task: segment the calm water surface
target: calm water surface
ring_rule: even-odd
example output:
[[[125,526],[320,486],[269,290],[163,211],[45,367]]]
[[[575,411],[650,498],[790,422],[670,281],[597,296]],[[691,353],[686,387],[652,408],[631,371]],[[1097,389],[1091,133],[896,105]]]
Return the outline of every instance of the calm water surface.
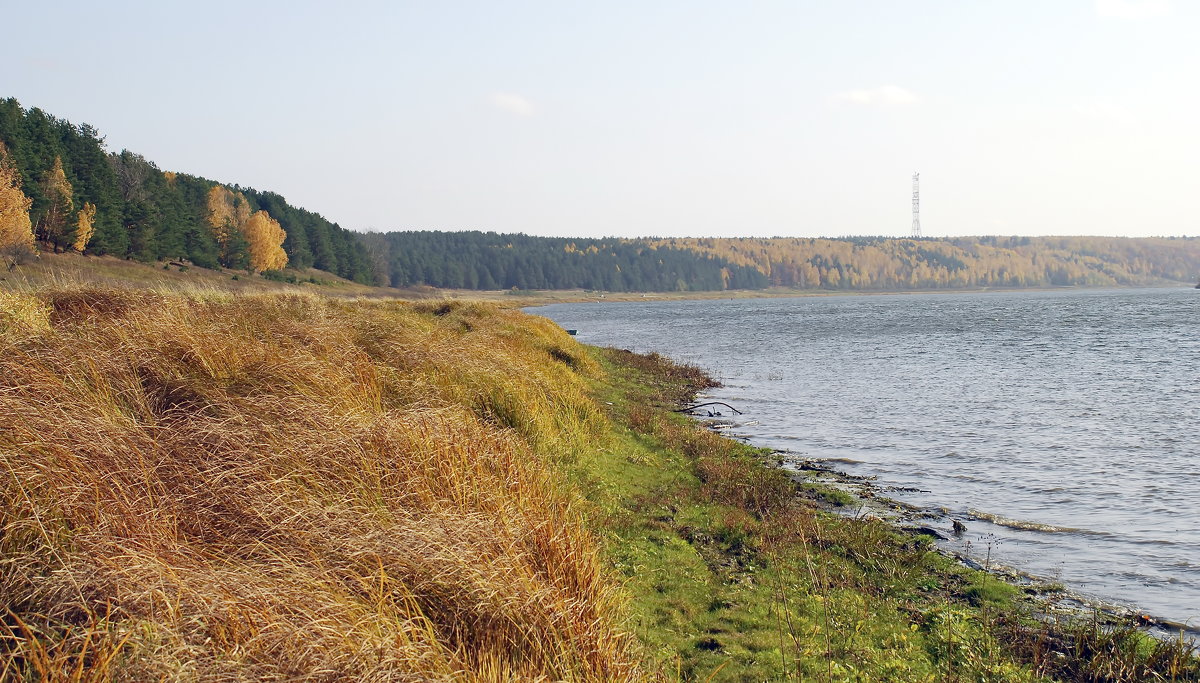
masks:
[[[858,475],[877,475],[879,484],[920,489],[920,493],[889,494],[915,504],[943,507],[967,521],[972,549],[1039,576],[1059,579],[1076,590],[1196,627],[1200,622],[1200,331],[1196,326],[1200,290],[1178,289],[830,297],[712,301],[563,304],[532,309],[579,333],[581,342],[663,353],[702,366],[726,383],[712,395],[743,410],[740,434],[758,445],[794,452],[798,458],[838,459],[837,468]]]

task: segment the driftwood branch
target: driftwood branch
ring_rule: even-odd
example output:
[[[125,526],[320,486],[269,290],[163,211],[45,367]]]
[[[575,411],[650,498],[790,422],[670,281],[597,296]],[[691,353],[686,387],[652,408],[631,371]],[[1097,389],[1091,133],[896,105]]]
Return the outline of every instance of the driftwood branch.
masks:
[[[725,406],[733,412],[740,415],[743,413],[732,406],[724,402],[712,401],[713,402],[708,402],[697,404],[673,411],[676,412],[687,413],[702,407],[712,405],[718,405]]]

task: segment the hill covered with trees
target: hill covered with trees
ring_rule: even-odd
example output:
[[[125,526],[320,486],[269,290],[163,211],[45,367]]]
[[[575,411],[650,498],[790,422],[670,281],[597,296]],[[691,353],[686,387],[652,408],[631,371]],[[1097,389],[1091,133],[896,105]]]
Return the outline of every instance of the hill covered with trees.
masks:
[[[899,290],[984,287],[1106,286],[1148,285],[1165,281],[1194,282],[1200,275],[1200,238],[1057,237],[1005,237],[910,238],[862,237],[835,239],[777,238],[647,240],[653,246],[691,250],[724,258],[735,265],[751,265],[764,274],[771,286],[805,289],[860,290]]]
[[[476,232],[396,232],[363,236],[387,285],[399,287],[417,285],[470,289],[589,289],[611,291],[712,291],[774,287],[858,291],[884,291],[988,287],[1123,286],[1195,281],[1200,274],[1200,238],[1041,237],[979,237],[910,239],[875,237],[838,238],[792,238],[570,239]]]
[[[865,237],[831,239],[789,238],[578,239],[483,232],[411,231],[363,234],[348,230],[312,211],[293,206],[279,194],[159,169],[153,162],[131,151],[108,152],[98,131],[87,124],[76,125],[35,108],[25,109],[12,98],[0,101],[0,262],[15,263],[34,253],[35,241],[45,250],[114,255],[139,261],[184,260],[199,266],[275,274],[283,267],[320,269],[360,283],[397,287],[425,286],[474,290],[519,289],[578,289],[620,292],[753,290],[774,287],[844,291],[876,291],[992,287],[1117,286],[1196,281],[1200,276],[1200,238],[1024,237],[899,238]]]
[[[75,125],[36,108],[24,109],[15,98],[0,100],[0,251],[17,260],[30,245],[30,235],[52,251],[70,250],[100,255],[108,254],[145,261],[182,258],[200,266],[269,271],[288,265],[300,268],[315,267],[361,283],[373,281],[373,270],[363,246],[355,234],[310,211],[292,206],[278,194],[225,184],[192,175],[161,170],[151,161],[131,151],[107,152],[102,135],[89,124]]]

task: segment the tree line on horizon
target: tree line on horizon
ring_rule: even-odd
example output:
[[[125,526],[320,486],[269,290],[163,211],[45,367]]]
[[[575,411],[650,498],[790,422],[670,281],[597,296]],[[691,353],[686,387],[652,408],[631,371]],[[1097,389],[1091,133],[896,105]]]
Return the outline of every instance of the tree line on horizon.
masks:
[[[418,285],[464,289],[588,289],[608,291],[713,291],[775,287],[843,291],[889,291],[991,287],[1118,286],[1194,281],[1200,276],[1200,238],[1036,237],[889,238],[885,237],[820,238],[624,238],[576,239],[478,232],[407,231],[363,235],[379,271],[387,274],[379,283],[399,287]]]
[[[1030,237],[890,238],[559,238],[488,232],[404,231],[365,234],[348,230],[312,211],[293,206],[278,194],[159,169],[153,162],[131,151],[107,152],[98,130],[86,124],[76,125],[8,98],[0,101],[0,258],[12,263],[33,252],[36,242],[45,250],[116,256],[146,262],[180,259],[199,266],[276,274],[285,267],[301,270],[313,267],[356,282],[401,288],[420,286],[475,290],[579,289],[609,291],[714,291],[776,287],[847,291],[1004,287],[1138,285],[1169,281],[1196,281],[1200,274],[1200,238]]]
[[[1173,238],[981,236],[977,237],[925,238],[856,237],[842,238],[677,238],[648,240],[651,244],[691,250],[722,257],[734,264],[755,266],[767,279],[770,286],[804,289],[856,290],[895,290],[988,287],[1107,286],[1144,285],[1167,281],[1195,282],[1200,275],[1200,238]]]
[[[768,285],[766,276],[751,264],[734,264],[721,255],[701,253],[693,249],[654,245],[641,240],[540,237],[490,232],[405,231],[385,233],[370,233],[362,236],[375,258],[376,268],[387,277],[380,283],[396,287],[424,285],[441,288],[485,290],[508,289],[578,289],[620,292],[643,291],[715,291],[731,289],[762,289]]]

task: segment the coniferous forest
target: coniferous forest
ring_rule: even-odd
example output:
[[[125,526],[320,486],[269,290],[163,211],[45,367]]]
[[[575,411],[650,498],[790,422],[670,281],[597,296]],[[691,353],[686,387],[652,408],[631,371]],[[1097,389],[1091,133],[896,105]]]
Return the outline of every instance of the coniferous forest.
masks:
[[[268,271],[288,265],[299,268],[315,267],[354,281],[371,282],[374,275],[365,249],[354,233],[314,213],[288,204],[283,196],[159,169],[153,162],[131,151],[107,152],[100,132],[87,124],[75,125],[36,108],[24,109],[14,98],[0,100],[0,156],[9,190],[17,184],[28,200],[28,218],[34,237],[46,248],[56,251],[73,250],[96,255],[107,254],[144,261],[183,259],[200,266]]]
[[[380,263],[386,268],[387,282],[395,288],[423,284],[437,287],[471,289],[589,289],[619,292],[638,291],[704,291],[765,288],[768,283],[764,274],[751,264],[732,264],[724,256],[701,253],[690,248],[650,244],[643,240],[553,238],[478,232],[425,232],[409,231],[364,236]]]
[[[314,212],[291,205],[279,194],[160,169],[153,162],[129,150],[109,152],[95,127],[70,123],[10,98],[0,101],[0,263],[15,264],[41,250],[115,256],[145,262],[180,259],[202,267],[252,271],[272,276],[284,268],[316,268],[361,283],[395,287],[425,286],[475,290],[516,289],[580,289],[610,291],[714,291],[773,287],[857,291],[906,290],[987,287],[1117,286],[1196,281],[1200,276],[1200,238],[1034,237],[886,238],[584,238],[578,239],[483,232],[408,231],[364,234],[348,230]]]

